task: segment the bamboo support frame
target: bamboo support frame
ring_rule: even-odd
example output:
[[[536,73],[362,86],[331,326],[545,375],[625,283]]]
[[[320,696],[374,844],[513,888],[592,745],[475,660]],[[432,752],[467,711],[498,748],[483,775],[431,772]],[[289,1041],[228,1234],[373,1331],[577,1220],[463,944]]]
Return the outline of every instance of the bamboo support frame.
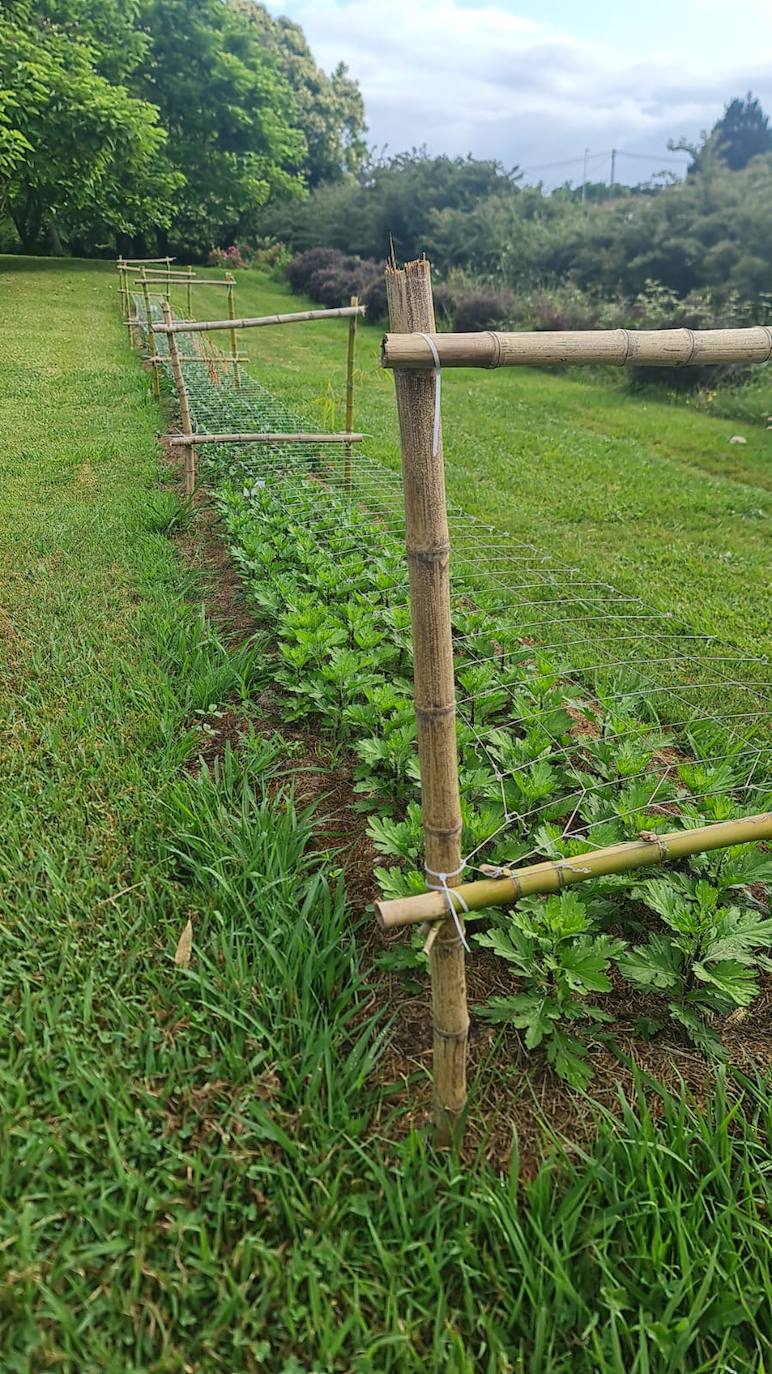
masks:
[[[142,288],[145,304],[149,357],[155,352],[150,347],[153,326],[150,299],[150,294],[147,279],[143,276],[139,283]],[[160,399],[160,379],[157,365],[151,362],[150,365],[153,383],[153,389],[156,399]]]
[[[305,321],[336,318],[349,318],[353,313],[362,318],[366,312],[365,306],[361,305],[355,307],[340,307],[336,308],[231,320],[179,322],[168,325],[154,325],[157,333],[223,331],[256,327],[288,324]]]
[[[126,258],[122,257],[118,259],[119,264],[125,267],[140,270],[142,265],[157,264],[161,263],[169,265],[176,260],[175,257],[167,257],[147,258]]]
[[[456,885],[461,866],[461,814],[457,766],[455,701],[449,570],[450,552],[441,437],[433,454],[434,384],[432,376],[422,371],[401,371],[394,375],[401,439],[407,553],[414,649],[414,680],[426,873],[445,874],[448,886]],[[462,918],[452,918],[446,909],[430,951],[433,1018],[433,1068],[435,1141],[440,1148],[448,1148],[461,1133],[466,1097],[466,1053],[468,1025]],[[394,264],[386,269],[386,286],[391,328],[398,334],[421,330],[434,333],[435,323],[429,262],[417,260],[399,271]]]
[[[358,315],[349,317],[347,351],[346,395],[345,426],[347,433],[352,430],[353,418],[354,369]],[[352,474],[352,448],[348,444],[344,452],[344,490],[350,493]],[[350,299],[350,306],[354,308],[359,305],[358,296],[352,295]]]
[[[231,352],[231,359],[233,367],[234,385],[240,389],[241,381],[238,360],[238,353],[237,338],[235,329],[231,328],[230,332]],[[235,278],[229,272],[226,276],[227,288],[227,307],[229,320],[233,322],[236,318],[235,301]]]
[[[168,340],[170,365],[177,393],[181,422],[187,439],[183,446],[183,476],[185,497],[189,499],[195,491],[196,479],[196,457],[191,435],[192,423],[186,387],[175,336],[170,335]],[[172,319],[171,306],[165,301],[162,308],[165,323],[170,323]]]
[[[738,844],[772,840],[772,811],[750,817],[643,838],[598,849],[564,860],[542,862],[513,870],[503,870],[505,876],[460,884],[455,890],[470,911],[509,905],[527,895],[557,893],[565,887],[610,874],[622,873],[703,852]],[[431,891],[412,897],[375,903],[378,920],[384,930],[442,919],[447,910],[445,895]]]
[[[739,329],[693,330],[689,329],[573,331],[511,333],[491,331],[476,333],[430,333],[442,368],[473,367],[491,369],[514,366],[587,365],[685,366],[736,363],[764,363],[772,359],[772,327],[759,326]],[[384,335],[381,348],[381,365],[386,368],[433,369],[436,363],[428,340],[415,332],[406,336],[395,332]]]
[[[164,436],[171,445],[230,444],[253,443],[270,444],[345,444],[363,441],[365,436],[360,433],[290,433],[268,432],[220,434],[203,433],[196,434],[187,430],[183,433]]]

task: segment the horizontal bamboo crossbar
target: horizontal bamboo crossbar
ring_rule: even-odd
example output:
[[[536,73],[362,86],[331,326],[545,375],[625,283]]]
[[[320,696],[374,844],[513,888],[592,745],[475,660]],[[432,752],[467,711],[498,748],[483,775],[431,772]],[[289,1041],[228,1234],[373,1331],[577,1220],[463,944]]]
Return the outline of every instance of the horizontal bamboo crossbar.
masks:
[[[160,276],[165,279],[168,276],[172,278],[189,275],[195,269],[187,268],[156,268],[140,266],[129,264],[118,264],[118,269],[128,273],[151,276],[151,275]],[[154,261],[166,262],[163,259]]]
[[[212,321],[176,322],[169,326],[158,324],[153,325],[155,332],[166,333],[220,331],[275,325],[289,324],[304,321],[337,318],[349,318],[353,316],[362,316],[367,312],[364,305],[285,314],[278,314],[270,316]]]
[[[382,340],[381,365],[386,368],[425,370],[436,366],[431,339],[442,367],[473,367],[491,369],[510,366],[591,365],[683,366],[736,363],[765,363],[772,357],[772,329],[765,326],[737,329],[693,330],[688,329],[527,332],[436,333],[431,335],[387,333]]]
[[[234,356],[225,354],[209,356],[202,354],[194,354],[188,355],[178,354],[179,361],[196,362],[208,365],[223,366],[230,366],[235,363],[249,362],[249,354],[238,354]],[[169,360],[168,355],[155,355],[147,358],[147,362],[151,364],[166,364]]]
[[[270,432],[266,433],[200,434],[189,433],[163,436],[173,446],[182,445],[260,443],[265,444],[346,444],[364,441],[364,435],[360,433],[283,433]]]
[[[565,887],[591,879],[737,844],[772,840],[772,811],[746,818],[624,842],[555,862],[547,861],[514,870],[504,870],[505,876],[462,884],[452,889],[453,896],[461,898],[469,911],[511,904],[526,895],[557,893]],[[387,930],[406,925],[440,920],[449,914],[445,892],[433,890],[416,896],[375,903],[377,918],[382,929]],[[459,900],[457,908],[462,914],[465,908]]]
[[[175,257],[162,257],[160,258],[124,258],[118,259],[116,264],[118,268],[130,268],[133,270],[141,270],[135,265],[166,263],[170,263],[176,261]]]

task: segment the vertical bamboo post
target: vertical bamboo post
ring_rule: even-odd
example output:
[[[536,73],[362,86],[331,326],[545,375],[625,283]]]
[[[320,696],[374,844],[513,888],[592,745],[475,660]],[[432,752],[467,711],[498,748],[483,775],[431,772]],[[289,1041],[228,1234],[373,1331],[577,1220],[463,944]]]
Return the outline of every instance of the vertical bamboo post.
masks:
[[[128,319],[128,303],[126,278],[127,276],[124,265],[123,260],[119,258],[117,266],[119,277],[119,299],[121,314],[123,318]]]
[[[355,352],[357,328],[357,315],[349,318],[348,337],[345,424],[346,433],[351,433],[353,428],[353,387]],[[344,490],[350,493],[352,481],[352,446],[348,443],[344,448]],[[357,306],[359,302],[357,295],[352,295],[349,302],[352,307]]]
[[[433,455],[435,387],[432,371],[394,370],[400,431],[413,639],[415,696],[426,872],[445,875],[450,888],[460,881],[462,823],[458,780],[449,562],[450,552],[441,436]],[[439,925],[430,953],[433,1015],[433,1072],[435,1140],[444,1149],[461,1136],[466,1098],[466,1056],[468,1025],[462,922],[449,916]],[[409,263],[401,271],[391,262],[385,271],[391,332],[435,332],[430,264],[426,260]]]
[[[227,273],[225,279],[227,283],[226,292],[227,296],[228,318],[233,321],[236,317],[235,298],[235,279],[232,273]],[[238,362],[238,350],[236,330],[230,330],[231,349],[233,364],[234,382],[236,387],[240,387],[240,374]]]
[[[189,277],[186,287],[186,306],[187,316],[190,320],[192,317],[192,283]]]
[[[152,315],[148,284],[146,276],[143,272],[141,280],[145,305],[146,319],[146,339],[148,355],[153,360],[155,353],[155,344],[152,326]],[[156,362],[150,361],[155,399],[160,399],[160,383]]]
[[[171,265],[172,259],[168,255],[165,260],[166,264],[166,299],[170,304],[171,276]]]
[[[168,333],[166,337],[168,344],[171,370],[177,394],[183,434],[193,433],[188,397],[178,350],[176,333]],[[195,451],[192,445],[183,445],[184,495],[189,499],[194,493],[196,481],[196,464]],[[172,314],[170,304],[165,299],[162,305],[164,322],[167,326],[172,323]]]

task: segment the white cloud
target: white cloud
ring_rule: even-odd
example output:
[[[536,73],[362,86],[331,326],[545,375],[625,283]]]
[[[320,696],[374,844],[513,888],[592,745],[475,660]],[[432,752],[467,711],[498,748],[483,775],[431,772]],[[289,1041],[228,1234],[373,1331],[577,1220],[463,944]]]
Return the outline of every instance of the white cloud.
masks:
[[[529,167],[565,158],[581,158],[585,145],[598,155],[591,167],[602,175],[600,151],[613,147],[666,156],[666,139],[684,134],[692,136],[713,123],[728,98],[752,88],[768,105],[772,105],[772,69],[763,56],[772,46],[772,6],[769,0],[736,0],[726,42],[692,41],[692,33],[703,36],[713,6],[715,20],[720,6],[723,22],[715,28],[727,34],[726,0],[682,0],[678,35],[659,25],[641,58],[630,57],[630,38],[617,50],[609,43],[588,40],[543,21],[516,14],[495,3],[469,9],[457,0],[389,0],[383,7],[357,0],[288,0],[270,5],[274,12],[286,12],[302,24],[317,59],[327,69],[344,59],[363,88],[372,143],[395,151],[426,143],[432,151],[498,157],[505,163]],[[657,165],[619,159],[618,172],[634,180]],[[545,174],[545,181],[580,176],[581,164]]]

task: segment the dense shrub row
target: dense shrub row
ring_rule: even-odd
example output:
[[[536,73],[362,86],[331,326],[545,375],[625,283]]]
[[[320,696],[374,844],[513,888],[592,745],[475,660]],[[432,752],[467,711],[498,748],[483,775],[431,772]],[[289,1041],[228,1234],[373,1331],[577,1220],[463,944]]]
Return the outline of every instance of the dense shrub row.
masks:
[[[719,304],[709,290],[694,290],[685,298],[652,280],[631,300],[619,294],[611,298],[579,287],[569,281],[557,286],[536,288],[515,293],[476,281],[464,273],[454,272],[447,281],[434,282],[435,310],[439,329],[472,332],[494,328],[542,330],[574,330],[614,328],[651,329],[686,327],[697,329],[732,327],[757,321],[758,311],[734,295]],[[306,294],[324,306],[333,307],[347,302],[354,293],[367,306],[369,319],[377,324],[387,317],[383,265],[374,259],[345,254],[335,247],[321,246],[298,252],[287,265],[287,275],[292,289]],[[734,383],[743,380],[750,369],[740,367],[680,368],[631,368],[628,376],[633,385],[655,381],[680,390],[724,382]]]
[[[333,307],[344,303],[354,294],[366,305],[371,322],[385,321],[387,311],[383,264],[374,259],[348,255],[335,248],[320,246],[296,254],[288,265],[287,274],[292,289],[306,294],[324,306]],[[485,329],[504,324],[511,318],[515,300],[509,292],[497,292],[491,288],[464,284],[454,286],[438,282],[434,291],[436,313],[439,326],[464,331]]]

